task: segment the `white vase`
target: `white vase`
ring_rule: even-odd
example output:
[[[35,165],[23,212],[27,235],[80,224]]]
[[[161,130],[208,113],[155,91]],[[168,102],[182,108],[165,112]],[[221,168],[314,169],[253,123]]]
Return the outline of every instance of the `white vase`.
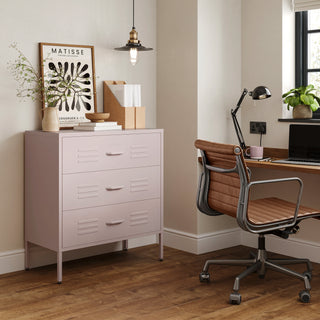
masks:
[[[54,132],[60,131],[59,130],[60,126],[59,121],[57,109],[54,107],[47,107],[43,110],[42,129],[43,131]]]
[[[303,119],[312,118],[312,111],[310,107],[305,105],[298,105],[293,108],[293,118],[298,119]]]

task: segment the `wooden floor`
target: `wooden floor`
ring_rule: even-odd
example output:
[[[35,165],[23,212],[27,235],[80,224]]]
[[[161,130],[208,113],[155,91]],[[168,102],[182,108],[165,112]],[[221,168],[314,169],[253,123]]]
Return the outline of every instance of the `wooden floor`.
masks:
[[[208,284],[199,282],[198,275],[202,268],[203,262],[208,258],[228,258],[247,257],[250,250],[244,247],[236,247],[199,256],[168,248],[164,250],[165,261],[157,261],[158,249],[156,245],[145,247],[64,263],[64,279],[61,285],[56,284],[56,270],[54,265],[0,276],[0,320],[41,319],[83,319],[87,320],[114,319],[217,319],[244,319],[248,320],[277,319],[285,320],[289,319],[320,320],[320,265],[314,264],[311,295],[311,303],[303,304],[298,299],[298,293],[303,287],[302,281],[268,270],[265,279],[259,279],[255,273],[241,282],[240,291],[242,295],[242,302],[240,306],[229,305],[228,301],[235,275],[241,272],[243,267],[231,267],[217,266],[211,272],[213,281]],[[295,268],[299,271],[305,271],[299,267]]]

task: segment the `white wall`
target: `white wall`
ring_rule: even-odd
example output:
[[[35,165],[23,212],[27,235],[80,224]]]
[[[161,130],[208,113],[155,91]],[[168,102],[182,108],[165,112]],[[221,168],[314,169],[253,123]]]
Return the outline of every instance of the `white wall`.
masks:
[[[147,108],[146,122],[148,127],[155,127],[156,121],[156,51],[142,53],[139,63],[134,67],[130,65],[127,53],[117,52],[112,48],[122,46],[127,42],[132,24],[132,1],[126,0],[58,0],[54,1],[42,0],[18,0],[12,1],[2,0],[0,4],[0,54],[1,58],[0,65],[1,76],[0,81],[1,104],[0,113],[0,175],[1,179],[0,200],[0,254],[12,250],[18,250],[24,248],[23,237],[23,131],[40,129],[40,120],[38,116],[39,104],[30,101],[20,102],[16,96],[16,83],[12,78],[7,69],[7,62],[16,58],[15,52],[8,46],[13,42],[17,42],[19,47],[36,67],[38,63],[38,42],[44,42],[93,45],[95,49],[97,88],[98,111],[102,111],[103,94],[102,85],[102,80],[125,80],[130,83],[142,83],[142,102]],[[135,6],[136,15],[135,20],[140,39],[144,45],[156,48],[156,0],[137,0]]]
[[[198,138],[201,139],[224,143],[238,143],[233,126],[230,113],[231,109],[235,106],[241,94],[241,1],[237,0],[199,0],[198,3]],[[226,216],[212,218],[201,213],[198,213],[198,234],[212,232],[226,228],[234,227],[236,224],[235,220]]]

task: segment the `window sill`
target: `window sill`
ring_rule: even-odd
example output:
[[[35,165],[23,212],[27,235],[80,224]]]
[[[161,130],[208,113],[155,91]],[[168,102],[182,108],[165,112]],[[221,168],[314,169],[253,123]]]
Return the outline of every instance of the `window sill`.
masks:
[[[285,118],[279,118],[278,121],[281,122],[287,122],[304,123],[320,123],[320,119],[313,118],[309,119],[301,119]]]

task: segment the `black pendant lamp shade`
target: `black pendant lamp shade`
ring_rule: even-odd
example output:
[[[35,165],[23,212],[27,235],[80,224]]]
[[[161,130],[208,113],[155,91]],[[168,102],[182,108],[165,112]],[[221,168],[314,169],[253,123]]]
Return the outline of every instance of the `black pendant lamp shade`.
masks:
[[[130,60],[133,66],[134,65],[136,64],[138,51],[149,51],[153,50],[153,48],[149,48],[142,46],[140,40],[138,40],[138,33],[135,28],[134,21],[134,0],[133,1],[133,26],[131,31],[130,32],[130,36],[128,41],[126,45],[121,47],[115,48],[115,50],[120,51],[129,51],[130,53]]]
[[[135,27],[132,27],[132,29],[130,33],[130,39],[129,39],[127,44],[124,46],[116,48],[114,48],[114,50],[121,51],[128,51],[133,48],[135,48],[139,51],[150,51],[154,49],[152,48],[148,48],[141,45],[140,40],[138,40],[138,34],[135,29]]]

